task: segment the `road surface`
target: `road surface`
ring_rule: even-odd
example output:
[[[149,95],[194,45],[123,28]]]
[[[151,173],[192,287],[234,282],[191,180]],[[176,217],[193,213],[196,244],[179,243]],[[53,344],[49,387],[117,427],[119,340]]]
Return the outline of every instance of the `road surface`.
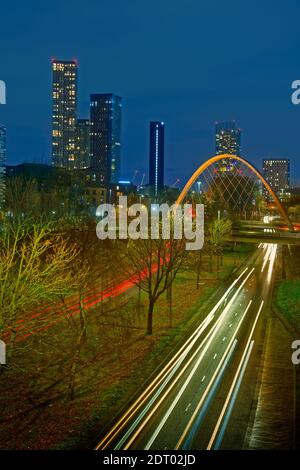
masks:
[[[238,271],[233,282],[200,324],[133,404],[96,446],[96,450],[105,449],[137,449],[154,450],[242,448],[255,391],[255,385],[257,378],[257,365],[261,353],[260,340],[264,332],[265,319],[268,314],[272,291],[272,280],[277,250],[277,244],[261,244],[249,260],[248,264]]]

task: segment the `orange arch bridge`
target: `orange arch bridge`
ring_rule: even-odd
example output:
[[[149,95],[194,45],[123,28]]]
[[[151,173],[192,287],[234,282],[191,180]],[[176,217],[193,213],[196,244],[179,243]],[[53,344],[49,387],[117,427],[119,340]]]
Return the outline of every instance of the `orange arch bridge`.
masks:
[[[256,168],[246,160],[240,156],[229,154],[221,154],[210,158],[206,161],[195,171],[186,184],[177,199],[176,203],[178,204],[182,203],[183,200],[191,187],[199,177],[208,167],[221,160],[228,159],[232,159],[240,161],[244,164],[258,177],[273,199],[283,219],[290,229],[293,229],[293,226],[288,216],[286,211],[275,192],[272,189],[268,183]]]

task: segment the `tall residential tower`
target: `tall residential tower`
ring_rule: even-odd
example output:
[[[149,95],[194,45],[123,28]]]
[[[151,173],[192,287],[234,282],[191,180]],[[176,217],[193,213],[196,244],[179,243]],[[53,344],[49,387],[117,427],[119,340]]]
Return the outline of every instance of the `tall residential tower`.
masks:
[[[61,167],[69,169],[79,168],[76,153],[75,143],[76,133],[77,92],[77,65],[76,61],[66,61],[52,60],[52,67],[53,80],[52,85],[52,164],[57,167]]]
[[[233,120],[228,122],[216,122],[215,139],[215,151],[216,155],[225,154],[231,154],[239,156],[241,151],[241,130],[236,127],[236,124]]]
[[[290,187],[290,159],[275,159],[269,158],[267,159],[263,159],[263,175],[266,180],[270,185],[280,199],[285,200],[287,191]]]
[[[215,130],[215,151],[216,155],[226,154],[230,154],[239,156],[241,152],[241,129],[236,128],[236,124],[233,120],[228,122],[217,122]],[[217,169],[219,175],[225,173],[230,173],[234,172],[238,165],[236,160],[223,159],[215,164],[215,168]]]
[[[90,163],[93,170],[101,174],[101,179],[105,185],[112,183],[118,183],[120,176],[121,144],[121,129],[122,101],[121,97],[111,93],[107,94],[92,94],[90,97]]]
[[[87,119],[78,119],[76,125],[76,132],[75,147],[76,151],[77,167],[81,169],[85,169],[90,167],[90,121]]]

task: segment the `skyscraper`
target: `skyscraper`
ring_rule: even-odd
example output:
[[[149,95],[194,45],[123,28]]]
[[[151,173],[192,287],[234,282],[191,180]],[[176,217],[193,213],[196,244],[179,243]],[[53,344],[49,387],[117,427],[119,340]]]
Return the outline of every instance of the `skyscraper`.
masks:
[[[52,87],[52,164],[58,167],[62,167],[70,169],[78,168],[78,163],[76,158],[75,145],[76,122],[77,100],[77,63],[74,61],[64,61],[52,60],[52,66],[53,80]]]
[[[100,172],[103,181],[105,185],[118,182],[120,175],[121,143],[121,128],[122,100],[120,96],[110,93],[108,94],[92,94],[90,98],[90,156],[91,166],[94,171]]]
[[[81,169],[90,168],[90,121],[87,119],[78,119],[76,125],[76,131],[75,148],[77,164],[77,167]]]
[[[155,121],[150,121],[150,130],[149,153],[149,185],[153,187],[156,196],[158,191],[164,187],[164,133],[165,127],[163,122]]]
[[[0,209],[2,208],[4,203],[5,197],[5,187],[6,165],[6,129],[4,126],[0,125]]]
[[[224,122],[216,123],[215,144],[215,149],[216,155],[224,154],[224,153],[236,155],[240,156],[241,146],[241,129],[236,128],[236,124],[233,120],[228,122]]]
[[[263,159],[263,175],[266,180],[270,185],[280,199],[285,199],[286,193],[290,186],[290,159],[270,159]]]

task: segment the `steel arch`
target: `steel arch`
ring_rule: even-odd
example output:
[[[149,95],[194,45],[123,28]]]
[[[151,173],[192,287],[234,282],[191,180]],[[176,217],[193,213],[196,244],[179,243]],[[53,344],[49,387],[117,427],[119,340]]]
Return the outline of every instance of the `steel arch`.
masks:
[[[268,183],[257,169],[245,159],[239,156],[230,154],[221,154],[210,158],[203,163],[193,174],[188,181],[181,192],[176,201],[176,204],[181,204],[186,195],[191,187],[197,179],[208,167],[221,160],[228,159],[234,159],[239,161],[246,165],[260,180],[269,193],[272,197],[282,217],[289,227],[289,228],[293,230],[293,226],[284,207],[283,206],[275,192],[272,189]]]

